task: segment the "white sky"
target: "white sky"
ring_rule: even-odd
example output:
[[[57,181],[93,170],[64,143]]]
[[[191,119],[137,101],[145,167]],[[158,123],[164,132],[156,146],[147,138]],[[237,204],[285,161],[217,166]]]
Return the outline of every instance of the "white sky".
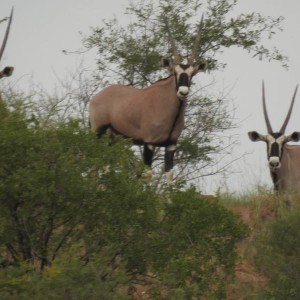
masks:
[[[266,94],[269,116],[273,129],[278,130],[281,126],[288,110],[295,87],[300,81],[300,0],[239,0],[236,10],[237,13],[258,12],[265,16],[277,17],[282,15],[285,19],[282,23],[283,31],[277,34],[271,43],[289,57],[289,70],[284,69],[279,63],[274,62],[260,61],[256,58],[252,59],[249,54],[238,49],[226,50],[221,60],[227,63],[227,68],[222,72],[200,75],[200,80],[207,76],[217,81],[216,88],[221,92],[223,87],[232,88],[230,95],[237,109],[234,115],[241,124],[239,128],[234,132],[240,134],[240,145],[236,147],[232,156],[236,157],[245,152],[250,153],[234,164],[234,168],[238,173],[232,175],[227,179],[226,184],[231,192],[249,191],[258,184],[266,184],[271,187],[271,180],[267,169],[266,152],[264,143],[251,143],[247,136],[247,131],[256,130],[261,133],[266,133],[262,110],[261,95],[261,81],[265,79]],[[80,32],[87,35],[90,31],[90,27],[99,26],[104,18],[109,19],[115,16],[121,20],[125,20],[124,12],[128,2],[119,0],[108,1],[100,0],[1,0],[0,5],[0,19],[9,15],[11,7],[15,7],[15,13],[10,35],[4,56],[0,68],[9,65],[15,66],[14,76],[9,79],[22,85],[29,84],[31,78],[44,87],[51,90],[57,82],[55,72],[62,78],[77,67],[82,57],[62,54],[62,50],[76,50],[82,47]],[[290,122],[287,128],[287,135],[293,131],[300,131],[300,95],[298,95]],[[217,177],[211,177],[201,186],[204,192],[212,192],[223,185],[224,181]],[[92,53],[86,53],[85,58],[85,63],[95,64],[95,58]],[[2,22],[0,29],[0,41],[4,34],[5,26]]]

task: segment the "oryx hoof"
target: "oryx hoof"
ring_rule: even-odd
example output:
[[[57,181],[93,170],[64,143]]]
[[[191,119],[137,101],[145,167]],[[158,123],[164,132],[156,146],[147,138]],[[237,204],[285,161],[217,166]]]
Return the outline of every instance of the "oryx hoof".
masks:
[[[170,185],[172,185],[173,181],[173,171],[171,170],[165,173],[166,175],[167,184]]]
[[[153,176],[151,168],[150,170],[145,171],[143,175],[143,177],[147,180],[145,181],[149,184],[150,183],[152,179],[152,174]]]

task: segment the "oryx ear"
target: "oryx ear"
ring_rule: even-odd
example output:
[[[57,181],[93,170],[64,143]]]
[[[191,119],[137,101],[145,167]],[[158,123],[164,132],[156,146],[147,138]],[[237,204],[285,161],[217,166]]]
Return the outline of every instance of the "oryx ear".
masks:
[[[264,141],[266,140],[264,135],[260,134],[259,133],[255,131],[250,131],[252,132],[248,132],[248,137],[249,135],[250,140],[255,142],[258,141]]]
[[[194,75],[198,73],[199,72],[205,72],[207,68],[207,63],[205,62],[203,62],[199,64],[194,66],[194,70],[193,73]]]
[[[287,136],[287,141],[289,141],[298,142],[300,139],[300,132],[295,131],[295,133],[294,131],[291,135]]]
[[[3,71],[3,72],[5,75],[6,76],[11,76],[14,70],[14,67],[5,67]]]
[[[5,77],[11,76],[13,72],[14,68],[12,67],[6,67],[1,71],[0,72],[0,78]]]
[[[162,66],[168,68],[170,70],[172,70],[173,67],[169,59],[165,58],[162,58]]]

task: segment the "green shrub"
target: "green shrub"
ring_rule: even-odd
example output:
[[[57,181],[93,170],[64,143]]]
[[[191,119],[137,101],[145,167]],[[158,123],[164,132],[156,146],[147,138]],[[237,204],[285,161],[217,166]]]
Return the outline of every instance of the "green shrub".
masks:
[[[18,267],[8,267],[0,270],[0,299],[5,300],[25,300],[29,299],[36,300],[63,300],[67,299],[72,300],[128,300],[134,298],[126,294],[126,287],[129,279],[126,275],[124,269],[120,266],[113,276],[106,278],[106,280],[101,280],[101,274],[103,271],[103,267],[106,263],[104,255],[95,259],[87,264],[79,259],[77,253],[72,253],[72,258],[65,256],[64,259],[58,259],[50,266],[45,268],[42,273],[32,270],[32,265],[24,264]]]
[[[162,272],[163,279],[163,283],[169,292],[167,299],[173,299],[179,292],[181,299],[192,299],[192,296],[196,297],[200,297],[205,295],[215,299],[226,299],[226,287],[234,274],[234,266],[237,258],[236,247],[237,242],[246,236],[248,232],[247,228],[239,219],[236,215],[226,209],[215,201],[208,201],[205,196],[200,195],[192,188],[185,191],[177,191],[170,194],[165,209],[162,223],[159,229],[160,251],[161,252],[160,259],[156,261],[156,268]]]
[[[144,167],[136,158],[125,141],[109,147],[106,138],[99,140],[88,130],[82,129],[75,121],[43,128],[27,119],[22,112],[6,110],[6,115],[0,121],[0,246],[0,299],[9,299],[37,299],[131,299],[138,286],[147,286],[146,291],[155,299],[190,299],[204,295],[218,299],[225,299],[227,284],[234,273],[234,265],[236,258],[236,243],[246,235],[246,228],[235,215],[217,203],[207,200],[192,188],[184,190],[175,186],[158,194],[140,177]]]
[[[266,229],[258,240],[257,245],[258,252],[256,257],[258,266],[260,271],[264,272],[269,280],[267,287],[264,290],[263,295],[264,299],[282,299],[289,300],[300,299],[300,211],[295,211],[286,214],[272,222]]]

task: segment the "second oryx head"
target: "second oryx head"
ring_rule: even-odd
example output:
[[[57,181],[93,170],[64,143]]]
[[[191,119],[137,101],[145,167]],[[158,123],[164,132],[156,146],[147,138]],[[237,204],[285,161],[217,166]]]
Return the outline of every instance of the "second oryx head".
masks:
[[[296,87],[292,99],[288,113],[282,126],[279,131],[274,132],[271,126],[267,112],[265,94],[264,81],[262,87],[262,91],[263,111],[268,133],[264,135],[259,133],[255,131],[248,132],[249,138],[253,141],[262,141],[266,142],[267,146],[267,152],[269,167],[271,172],[281,167],[281,160],[283,153],[285,144],[290,141],[297,142],[300,140],[300,132],[296,131],[289,135],[285,135],[285,131],[290,118],[298,88],[298,84]]]
[[[175,75],[176,82],[176,86],[177,94],[178,98],[185,101],[190,91],[191,81],[193,76],[199,72],[204,72],[207,66],[206,62],[198,64],[194,64],[195,59],[201,36],[201,33],[203,25],[203,15],[195,38],[194,43],[191,54],[187,60],[187,63],[185,64],[182,63],[181,55],[179,53],[176,46],[175,41],[171,34],[167,20],[165,20],[165,23],[168,35],[168,38],[172,48],[174,60],[174,64],[171,63],[169,59],[163,58],[162,62],[163,66],[168,68],[171,74]]]

